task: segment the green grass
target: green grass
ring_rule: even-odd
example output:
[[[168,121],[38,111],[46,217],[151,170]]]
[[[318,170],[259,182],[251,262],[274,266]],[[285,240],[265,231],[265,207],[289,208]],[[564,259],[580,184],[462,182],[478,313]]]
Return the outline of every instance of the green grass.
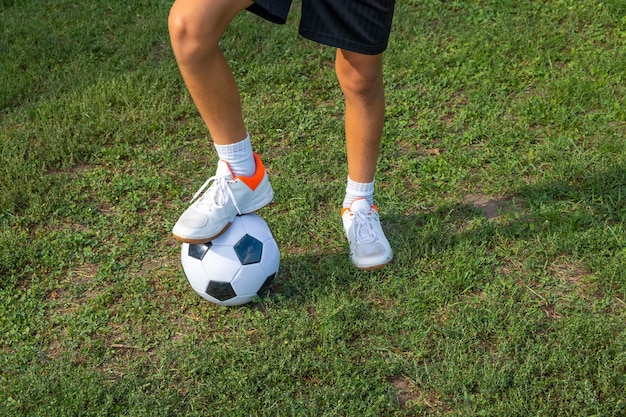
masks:
[[[197,416],[216,415],[404,416],[427,415],[541,416],[624,416],[626,410],[626,4],[621,0],[466,1],[408,0],[399,2],[389,50],[385,56],[388,114],[377,179],[377,200],[397,260],[379,273],[359,273],[350,265],[338,215],[346,174],[342,124],[343,102],[332,70],[334,51],[297,37],[298,5],[285,26],[274,26],[246,13],[237,18],[222,43],[241,89],[248,127],[271,175],[277,198],[259,213],[270,225],[282,251],[281,271],[267,298],[242,308],[223,308],[205,302],[190,289],[180,265],[180,248],[169,231],[194,191],[215,169],[215,156],[204,127],[182,83],[170,49],[166,25],[170,1],[47,1],[0,1],[0,416]]]

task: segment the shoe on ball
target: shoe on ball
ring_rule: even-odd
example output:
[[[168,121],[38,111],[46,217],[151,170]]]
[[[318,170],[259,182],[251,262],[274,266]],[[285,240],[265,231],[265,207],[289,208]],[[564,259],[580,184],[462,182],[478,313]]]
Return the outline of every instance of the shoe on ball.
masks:
[[[391,247],[382,229],[379,218],[377,206],[371,206],[366,199],[357,199],[352,204],[350,208],[342,208],[341,215],[344,229],[349,242],[350,250],[350,256],[352,261],[358,269],[371,270],[382,268],[392,260],[393,254]]]
[[[256,166],[256,171],[251,177],[234,176],[227,163],[223,160],[219,160],[216,175],[208,179],[196,193],[191,201],[191,204],[180,217],[174,227],[172,233],[177,240],[192,244],[204,243],[214,239],[226,231],[237,215],[249,214],[263,207],[271,202],[273,198],[273,191],[263,164],[258,155],[254,154]]]

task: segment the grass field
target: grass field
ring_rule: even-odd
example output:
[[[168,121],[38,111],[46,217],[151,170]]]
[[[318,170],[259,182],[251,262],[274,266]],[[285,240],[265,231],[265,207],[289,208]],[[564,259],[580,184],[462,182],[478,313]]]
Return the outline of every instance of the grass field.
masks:
[[[282,251],[281,270],[268,296],[242,308],[223,308],[204,301],[190,289],[180,265],[180,246],[170,235],[171,227],[199,185],[214,172],[216,158],[206,131],[184,87],[171,52],[166,24],[170,0],[0,1],[0,416],[626,416],[626,4],[623,0],[399,0],[390,46],[385,56],[388,113],[377,179],[377,201],[396,259],[390,267],[375,273],[360,273],[351,266],[338,212],[347,176],[342,128],[343,101],[333,71],[334,51],[297,37],[299,2],[295,3],[287,26],[273,26],[248,13],[237,17],[222,44],[239,83],[248,127],[271,176],[277,198],[259,213],[269,224]]]

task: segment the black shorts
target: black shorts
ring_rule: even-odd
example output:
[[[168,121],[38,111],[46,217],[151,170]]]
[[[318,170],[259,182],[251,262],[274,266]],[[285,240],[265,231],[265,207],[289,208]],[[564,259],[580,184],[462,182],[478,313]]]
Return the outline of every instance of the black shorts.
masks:
[[[392,22],[395,0],[302,0],[302,14],[299,27],[299,33],[304,37],[323,44],[355,52],[372,55],[381,53],[387,48]],[[257,0],[248,10],[274,23],[285,24],[292,0]]]

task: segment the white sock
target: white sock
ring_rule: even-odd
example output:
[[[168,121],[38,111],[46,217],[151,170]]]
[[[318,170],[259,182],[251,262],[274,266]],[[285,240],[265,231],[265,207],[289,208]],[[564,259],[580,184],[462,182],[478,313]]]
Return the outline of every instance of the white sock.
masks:
[[[253,175],[256,171],[256,167],[249,134],[242,141],[228,145],[220,145],[214,144],[215,148],[220,159],[227,162],[234,176],[241,176],[248,177]]]
[[[352,180],[348,177],[347,181],[346,194],[343,203],[343,208],[350,208],[353,202],[358,199],[366,199],[371,207],[374,203],[373,199],[374,189],[374,180],[370,183],[362,183],[356,182]]]

